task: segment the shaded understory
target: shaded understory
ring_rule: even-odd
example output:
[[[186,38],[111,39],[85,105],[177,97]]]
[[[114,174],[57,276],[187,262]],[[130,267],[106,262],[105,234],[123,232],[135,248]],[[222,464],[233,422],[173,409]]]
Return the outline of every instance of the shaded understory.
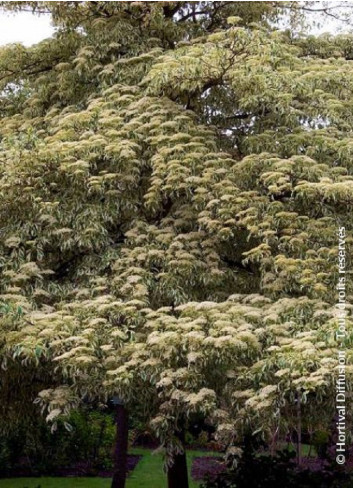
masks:
[[[153,453],[150,449],[136,448],[129,450],[131,454],[142,456],[134,470],[130,474],[127,481],[127,487],[138,487],[142,488],[161,487],[167,487],[167,481],[165,473],[163,471],[163,453]],[[0,487],[64,487],[110,487],[112,480],[108,477],[30,477],[24,478],[14,478],[0,479]],[[194,457],[213,456],[217,453],[193,450],[188,450],[187,454],[190,482],[190,487],[199,487],[199,483],[191,478],[191,468]]]

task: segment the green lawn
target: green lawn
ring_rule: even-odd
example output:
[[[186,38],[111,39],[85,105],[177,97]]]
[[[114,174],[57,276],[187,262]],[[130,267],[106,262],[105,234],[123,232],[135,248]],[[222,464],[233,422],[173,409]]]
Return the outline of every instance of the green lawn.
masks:
[[[159,453],[154,455],[149,449],[143,449],[138,448],[130,450],[130,453],[143,455],[143,457],[129,477],[127,483],[127,487],[134,488],[166,488],[166,477],[163,471],[163,455]],[[44,488],[59,488],[102,487],[100,488],[110,487],[111,478],[87,477],[32,477],[30,478],[18,478],[0,479],[0,487],[33,488],[39,487]],[[191,469],[192,461],[193,457],[218,455],[216,453],[190,450],[187,454],[190,487],[199,487],[199,484],[191,479]]]
[[[309,444],[302,444],[301,453],[302,456],[309,456],[309,452],[311,457],[316,457],[317,455],[316,447],[312,446],[311,449]],[[278,448],[285,449],[296,452],[296,445],[295,445],[291,443],[282,443],[284,444],[279,444]]]

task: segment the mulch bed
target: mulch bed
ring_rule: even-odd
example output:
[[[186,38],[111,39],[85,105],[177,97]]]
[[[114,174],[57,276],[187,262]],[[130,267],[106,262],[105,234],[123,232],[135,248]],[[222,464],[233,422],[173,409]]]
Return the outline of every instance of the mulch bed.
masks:
[[[71,467],[58,470],[55,475],[60,476],[66,477],[75,476],[88,476],[93,475],[99,477],[112,477],[113,473],[113,469],[97,470],[91,470],[93,469],[87,465],[89,464],[82,462]],[[128,473],[133,471],[139,461],[142,457],[142,455],[128,455],[127,464],[127,469]]]
[[[84,462],[78,462],[69,467],[65,467],[57,469],[50,474],[50,476],[57,477],[82,477],[86,476],[103,477],[112,477],[113,473],[113,469],[98,469],[92,468],[88,462],[82,461]],[[39,474],[35,473],[28,467],[22,467],[24,466],[16,468],[15,470],[6,473],[6,477],[30,477],[42,475],[49,475],[47,474]],[[128,455],[127,468],[128,473],[133,471],[143,455]]]
[[[226,468],[222,457],[205,456],[203,457],[196,457],[193,459],[191,471],[192,477],[193,479],[198,481],[203,480],[207,477],[216,477],[219,473],[223,472]]]

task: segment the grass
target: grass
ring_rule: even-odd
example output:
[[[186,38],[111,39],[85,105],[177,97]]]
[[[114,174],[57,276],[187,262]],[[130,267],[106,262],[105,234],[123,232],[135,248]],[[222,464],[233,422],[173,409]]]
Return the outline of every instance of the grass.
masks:
[[[126,487],[131,488],[163,488],[167,487],[167,481],[166,476],[163,470],[163,456],[161,453],[153,454],[151,450],[136,448],[130,451],[131,454],[139,454],[144,455],[130,475],[127,481]],[[27,478],[16,478],[0,479],[0,487],[5,488],[72,488],[95,487],[106,488],[110,487],[111,479],[99,477],[29,477]],[[203,456],[207,456],[220,455],[215,453],[193,450],[187,451],[187,458],[189,474],[189,483],[190,487],[199,487],[199,483],[191,479],[191,467],[193,458]]]
[[[310,455],[311,457],[315,457],[317,456],[317,452],[315,447],[308,444],[302,444],[301,451],[301,455],[305,457]],[[288,449],[292,451],[296,452],[297,448],[295,444],[289,443],[282,443],[284,444],[279,444],[279,449]]]

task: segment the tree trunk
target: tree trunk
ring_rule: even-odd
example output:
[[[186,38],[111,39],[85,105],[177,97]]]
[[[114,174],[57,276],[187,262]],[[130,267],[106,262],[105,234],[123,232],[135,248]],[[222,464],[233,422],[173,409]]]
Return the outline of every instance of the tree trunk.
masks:
[[[270,446],[270,453],[272,457],[275,455],[277,446],[277,440],[279,429],[279,427],[277,427],[271,439]]]
[[[302,430],[301,409],[301,405],[300,392],[298,392],[297,395],[297,461],[298,465],[300,465],[302,461]]]
[[[179,432],[177,435],[184,449],[183,453],[179,454],[174,457],[173,463],[168,469],[167,474],[168,484],[168,488],[189,488],[188,479],[188,475],[186,455],[184,444],[185,439],[184,432]]]
[[[116,407],[116,442],[114,450],[114,470],[111,487],[114,488],[124,488],[125,486],[127,470],[127,460],[128,438],[128,412],[123,404],[118,404]]]

